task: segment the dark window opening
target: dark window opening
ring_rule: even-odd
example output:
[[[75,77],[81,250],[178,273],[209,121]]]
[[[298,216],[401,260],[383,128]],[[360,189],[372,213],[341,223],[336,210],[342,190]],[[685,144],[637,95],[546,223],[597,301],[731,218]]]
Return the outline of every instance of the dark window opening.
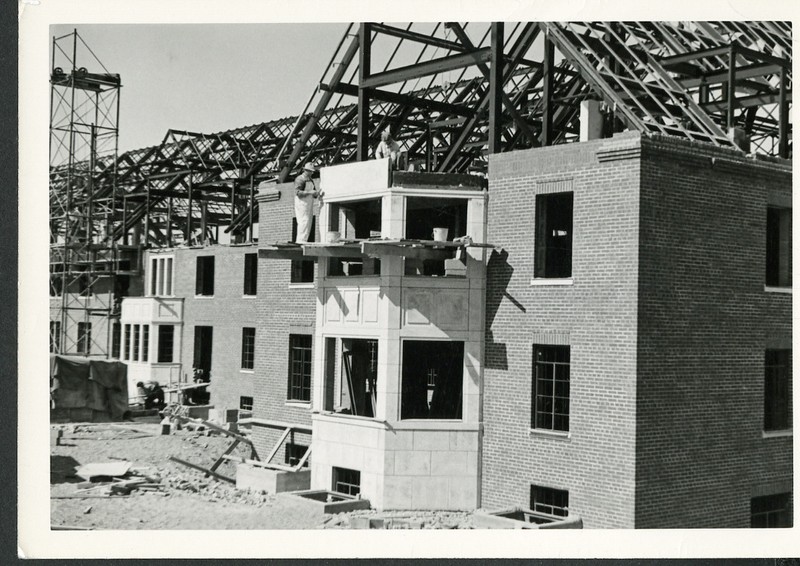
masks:
[[[371,339],[326,339],[326,377],[324,410],[372,418],[376,415],[377,399],[377,375],[378,341]]]
[[[329,230],[339,232],[342,239],[347,240],[364,240],[381,237],[382,223],[382,199],[370,199],[370,200],[342,203],[330,203],[329,208]]]
[[[63,291],[63,276],[50,276],[50,296],[61,296]]]
[[[308,450],[308,446],[292,443],[288,443],[285,448],[285,464],[292,466],[296,466],[303,458]],[[307,458],[303,465],[303,469],[309,467],[309,461]]]
[[[467,217],[467,199],[432,198],[426,197],[406,197],[406,218],[405,235],[406,239],[434,240],[434,228],[445,229],[447,233],[446,240],[450,241],[466,235]],[[414,258],[406,257],[404,261],[405,275],[448,276],[465,276],[465,266],[463,262],[457,259],[447,260]]]
[[[764,415],[764,431],[785,430],[791,428],[790,395],[790,351],[786,349],[768,349],[765,353]]]
[[[791,265],[792,257],[791,243],[792,221],[792,209],[786,208],[767,207],[766,236],[766,285],[776,287],[790,287],[792,283]]]
[[[172,363],[174,354],[174,325],[158,325],[158,356],[157,361],[160,363]]]
[[[402,344],[402,370],[401,419],[461,419],[462,413],[464,342],[404,340]]]
[[[311,283],[314,279],[314,260],[291,260],[290,283]],[[312,218],[310,235],[307,242],[315,242],[316,225],[315,225],[316,217]],[[292,220],[292,242],[296,241],[297,235],[297,221],[294,217]]]
[[[330,257],[328,264],[328,276],[377,276],[381,274],[380,268],[381,262],[379,258],[342,258]]]
[[[573,217],[573,193],[564,193],[542,194],[536,196],[536,220],[534,277],[541,278],[566,278],[572,276],[572,239]]]
[[[244,255],[244,285],[243,294],[246,296],[255,296],[257,293],[257,253],[249,253]]]
[[[77,353],[84,355],[89,355],[91,352],[91,339],[92,323],[78,322],[78,330]]]
[[[530,508],[532,511],[556,517],[567,517],[569,514],[569,492],[565,490],[561,490],[545,487],[535,485],[531,485],[530,500]]]
[[[358,496],[360,493],[360,471],[344,468],[332,467],[332,491],[352,496]]]
[[[131,360],[131,324],[124,324],[124,343],[123,360]]]
[[[79,294],[82,297],[91,297],[93,293],[92,286],[92,282],[89,274],[82,274],[78,276]]]
[[[213,343],[213,327],[209,326],[196,326],[194,334],[194,344],[193,367],[194,381],[197,383],[210,383],[212,375],[211,374]],[[192,402],[196,404],[207,404],[210,399],[210,393],[207,387],[192,390]]]
[[[112,326],[112,347],[111,358],[120,358],[121,334],[121,324],[118,322],[114,322]]]
[[[132,359],[134,361],[139,361],[140,343],[141,329],[141,325],[133,325],[133,330]]]
[[[214,282],[215,260],[214,256],[202,256],[197,258],[196,271],[196,289],[195,294],[199,296],[214,296]]]
[[[569,431],[569,398],[570,350],[569,346],[552,346],[534,345],[533,352],[533,382],[534,398],[532,420],[532,428],[559,431]]]
[[[240,396],[240,402],[239,409],[245,411],[253,411],[253,396]]]
[[[242,341],[241,364],[241,368],[249,370],[255,369],[254,368],[255,333],[256,328],[246,327],[242,329]]]
[[[793,525],[792,510],[792,493],[781,493],[772,495],[751,498],[751,528],[791,528]]]
[[[61,333],[61,321],[50,321],[50,353],[60,353]]]
[[[149,325],[142,325],[142,360],[140,361],[146,362],[148,361],[149,349]]]
[[[289,354],[289,369],[288,400],[306,402],[310,402],[311,398],[311,383],[312,337],[309,335],[290,335]]]

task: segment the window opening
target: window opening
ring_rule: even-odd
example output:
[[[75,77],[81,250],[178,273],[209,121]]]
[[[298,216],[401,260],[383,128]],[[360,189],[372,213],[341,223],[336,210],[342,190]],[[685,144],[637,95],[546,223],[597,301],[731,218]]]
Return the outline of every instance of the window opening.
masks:
[[[287,443],[285,450],[285,455],[284,462],[288,465],[294,467],[301,461],[308,449],[308,446],[292,443]],[[302,467],[305,468],[309,467],[309,461],[307,458]]]
[[[464,342],[403,340],[402,372],[401,419],[461,419],[462,413]]]
[[[791,427],[789,374],[790,368],[790,351],[786,349],[768,349],[765,353],[764,413],[764,431],[785,430]]]
[[[92,323],[80,322],[78,324],[78,335],[77,350],[79,354],[89,355],[91,350],[91,337]]]
[[[344,468],[332,467],[332,491],[352,496],[358,496],[360,493],[360,471]]]
[[[50,353],[60,353],[61,322],[61,321],[50,321]]]
[[[434,228],[444,228],[447,232],[446,240],[450,241],[466,235],[467,199],[456,199],[425,197],[406,197],[406,218],[405,235],[406,239],[433,240]],[[404,263],[405,275],[448,276],[465,276],[465,265],[462,259],[442,260],[430,260],[406,257]]]
[[[215,256],[201,256],[197,257],[196,272],[196,289],[195,294],[199,296],[214,296],[214,282],[215,260]]]
[[[371,199],[369,200],[344,203],[333,203],[328,205],[329,213],[329,231],[338,232],[342,240],[367,240],[381,237],[382,221],[382,199]],[[328,260],[328,276],[369,276],[380,275],[380,258],[373,258],[333,257]]]
[[[246,327],[242,329],[242,349],[241,368],[244,369],[250,370],[254,369],[255,333],[256,329],[251,327]]]
[[[243,295],[248,296],[255,296],[257,292],[257,253],[249,253],[244,255],[244,284]]]
[[[119,359],[120,355],[121,335],[121,324],[118,322],[114,322],[112,326],[112,346],[111,357]]]
[[[239,409],[245,411],[253,411],[253,396],[240,396],[240,402]]]
[[[792,512],[792,493],[780,493],[778,494],[757,497],[751,498],[751,528],[791,528],[793,525]]]
[[[308,402],[311,400],[311,381],[312,339],[311,335],[290,335],[289,360],[289,382],[287,398],[290,400]]]
[[[193,374],[194,383],[210,383],[212,376],[211,371],[212,363],[213,341],[213,327],[209,326],[195,326],[194,339]],[[193,389],[191,395],[192,402],[196,404],[208,404],[210,397],[209,387]]]
[[[131,330],[132,324],[124,324],[124,343],[123,360],[131,360]]]
[[[324,410],[339,413],[374,418],[376,414],[377,404],[377,373],[378,341],[373,339],[327,338],[326,349],[325,393]]]
[[[792,209],[787,208],[767,207],[766,236],[766,285],[776,287],[788,287],[792,286],[791,269],[791,260],[792,256],[791,247],[792,213]]]
[[[141,325],[133,325],[133,348],[132,361],[139,361],[140,346],[141,330]]]
[[[534,382],[533,386],[534,396],[532,422],[532,428],[559,431],[569,431],[569,396],[570,346],[556,346],[534,345]]]
[[[569,514],[569,495],[568,491],[539,486],[535,485],[531,485],[530,508],[532,511],[556,517],[567,517]]]
[[[142,361],[147,363],[149,354],[149,325],[145,324],[146,325],[142,325]]]
[[[572,271],[573,192],[536,195],[536,207],[535,261],[534,278],[571,278]]]
[[[158,354],[157,361],[160,363],[173,363],[174,337],[174,325],[158,325]]]

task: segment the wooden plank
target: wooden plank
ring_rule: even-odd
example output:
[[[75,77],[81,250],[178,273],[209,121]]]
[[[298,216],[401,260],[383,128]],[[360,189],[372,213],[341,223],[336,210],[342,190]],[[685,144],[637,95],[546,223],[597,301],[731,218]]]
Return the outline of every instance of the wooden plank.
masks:
[[[267,462],[254,460],[236,456],[229,455],[225,456],[226,460],[234,461],[264,468],[290,472],[296,471],[293,467],[277,464],[272,464]]]
[[[240,441],[239,439],[235,439],[231,444],[219,458],[215,462],[210,469],[211,471],[215,471],[225,460],[224,456],[229,454],[239,445]]]
[[[174,456],[170,456],[170,460],[185,466],[195,469],[220,480],[235,484],[235,480],[222,475],[198,465],[188,462]]]
[[[420,259],[437,260],[445,260],[455,258],[455,250],[451,245],[450,249],[434,249],[422,246],[418,246],[367,242],[362,242],[362,249],[363,253],[370,256],[400,256]]]
[[[249,439],[239,434],[232,432],[210,422],[199,419],[188,418],[188,417],[178,415],[174,417],[184,422],[188,422],[205,426],[210,429],[239,440],[252,446],[252,441]]]
[[[283,248],[285,249],[275,248],[262,248],[258,250],[259,258],[266,259],[300,260],[306,259],[303,254],[303,250],[298,245],[297,249]]]
[[[294,471],[300,471],[307,461],[310,455],[311,455],[312,448],[313,447],[309,446],[302,457],[294,467]]]
[[[315,245],[303,245],[303,256],[308,257],[335,257],[358,258],[365,258],[358,244],[317,244]]]
[[[290,428],[298,431],[312,433],[312,426],[308,425],[296,424],[251,417],[251,418],[240,419],[239,424],[251,424],[255,425],[281,429]]]

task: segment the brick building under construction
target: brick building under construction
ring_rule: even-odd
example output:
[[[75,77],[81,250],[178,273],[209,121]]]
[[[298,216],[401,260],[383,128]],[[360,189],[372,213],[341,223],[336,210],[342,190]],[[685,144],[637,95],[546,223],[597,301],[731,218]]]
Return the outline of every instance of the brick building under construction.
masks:
[[[131,378],[184,383],[199,371],[210,380],[210,403],[217,409],[246,409],[259,457],[274,473],[307,475],[309,488],[362,496],[378,509],[528,509],[553,519],[579,518],[585,528],[732,527],[792,525],[791,266],[791,27],[783,23],[458,23],[398,26],[370,23],[349,26],[308,105],[299,116],[215,134],[170,131],[161,145],[120,155],[98,155],[96,133],[89,132],[88,157],[75,152],[52,166],[51,350],[122,358]],[[308,162],[320,169],[313,238],[296,243],[293,176]],[[118,89],[119,77],[90,74],[73,62],[53,72],[52,89]],[[401,147],[400,160],[372,159],[380,132],[388,128]]]

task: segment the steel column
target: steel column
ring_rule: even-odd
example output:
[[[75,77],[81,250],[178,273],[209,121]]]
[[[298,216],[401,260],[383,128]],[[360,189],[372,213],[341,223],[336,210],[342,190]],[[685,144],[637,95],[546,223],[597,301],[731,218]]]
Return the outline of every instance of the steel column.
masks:
[[[489,102],[489,134],[488,153],[492,154],[501,152],[502,116],[503,70],[504,63],[503,59],[504,27],[503,22],[492,22],[491,27],[491,54],[489,74],[490,89]]]
[[[369,143],[369,107],[370,101],[369,92],[363,85],[366,79],[370,78],[371,52],[371,27],[369,23],[361,23],[359,27],[359,73],[358,106],[357,148],[356,157],[358,161],[364,161],[368,159]]]

